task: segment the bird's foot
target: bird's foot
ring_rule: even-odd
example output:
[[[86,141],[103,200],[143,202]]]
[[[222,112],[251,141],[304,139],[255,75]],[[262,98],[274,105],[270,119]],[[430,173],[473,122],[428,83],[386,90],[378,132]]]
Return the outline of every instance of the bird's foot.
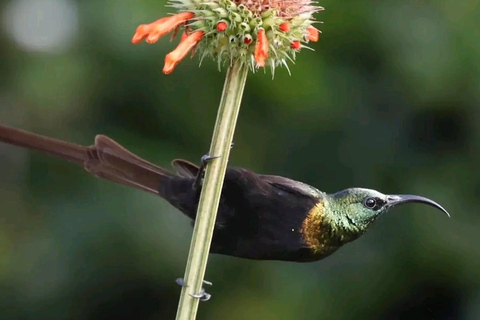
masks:
[[[189,294],[191,297],[196,298],[201,300],[199,301],[206,301],[210,300],[211,296],[211,294],[207,293],[204,288],[202,288],[200,293],[196,294]]]
[[[194,189],[198,189],[201,187],[203,179],[206,166],[213,160],[217,158],[220,158],[220,156],[211,156],[208,154],[206,154],[201,157],[201,163],[196,177],[193,186]]]
[[[179,286],[184,287],[188,287],[185,282],[183,278],[177,278],[175,281]],[[202,280],[203,284],[211,286],[214,284],[211,282],[206,280]]]
[[[201,168],[206,166],[208,163],[217,158],[220,158],[220,156],[211,156],[208,154],[206,154],[201,157]]]
[[[207,293],[203,287],[202,286],[200,293],[194,294],[189,294],[191,297],[196,298],[201,300],[199,301],[207,301],[211,298],[211,294]],[[177,284],[183,287],[188,287],[188,285],[184,282],[183,278],[177,278],[176,281]],[[204,280],[203,279],[203,283],[206,285],[212,285],[212,282],[211,282]]]

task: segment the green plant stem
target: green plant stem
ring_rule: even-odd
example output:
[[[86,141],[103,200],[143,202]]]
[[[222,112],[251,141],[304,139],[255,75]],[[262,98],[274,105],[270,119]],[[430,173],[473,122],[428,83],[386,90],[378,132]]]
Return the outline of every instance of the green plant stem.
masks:
[[[176,319],[181,320],[191,320],[195,319],[200,299],[191,297],[190,294],[200,293],[205,273],[215,222],[232,141],[248,72],[248,66],[238,61],[228,68],[210,148],[209,155],[220,157],[210,162],[207,166],[198,208],[184,279],[186,286],[182,288]]]

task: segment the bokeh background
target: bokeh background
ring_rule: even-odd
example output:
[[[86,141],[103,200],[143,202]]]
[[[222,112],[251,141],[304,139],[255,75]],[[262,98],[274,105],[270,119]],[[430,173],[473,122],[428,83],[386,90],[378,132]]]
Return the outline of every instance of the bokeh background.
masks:
[[[451,220],[428,206],[412,205],[400,207],[383,216],[365,236],[346,246],[324,261],[305,264],[254,261],[211,255],[206,276],[215,285],[208,289],[214,298],[200,306],[199,319],[480,319],[480,46],[479,3],[475,0],[442,0],[326,1],[319,3],[327,9],[316,16],[323,21],[321,41],[300,54],[290,76],[285,68],[277,70],[275,79],[262,71],[249,76],[230,163],[265,173],[284,175],[331,192],[358,185],[390,193],[414,193],[440,201],[452,214]],[[165,38],[155,46],[129,44],[136,26],[168,14],[163,1],[147,0],[129,1],[13,0],[0,3],[0,122],[9,125],[89,146],[97,133],[106,134],[146,159],[166,167],[175,156],[197,161],[208,150],[225,71],[219,72],[213,62],[206,61],[198,69],[198,57],[183,61],[169,77],[161,73],[164,55],[176,46]],[[0,319],[174,319],[180,290],[173,280],[183,275],[191,236],[191,222],[164,201],[149,194],[97,179],[68,163],[0,143]]]

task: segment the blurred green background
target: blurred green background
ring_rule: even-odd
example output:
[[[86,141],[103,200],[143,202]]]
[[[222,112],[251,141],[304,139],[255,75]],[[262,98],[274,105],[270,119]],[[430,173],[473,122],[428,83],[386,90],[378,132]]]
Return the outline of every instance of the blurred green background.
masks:
[[[318,15],[323,33],[313,52],[303,49],[289,75],[285,68],[277,70],[275,79],[263,71],[249,75],[230,163],[264,173],[284,175],[331,192],[358,185],[390,193],[413,193],[436,199],[452,213],[451,220],[429,207],[417,205],[402,206],[382,217],[366,235],[322,261],[305,264],[254,261],[211,255],[206,276],[215,285],[208,289],[214,298],[200,306],[199,319],[480,319],[480,168],[480,45],[479,2],[475,0],[380,0],[321,1],[326,10]],[[168,167],[170,160],[178,156],[196,162],[208,150],[225,71],[219,72],[213,62],[207,60],[198,69],[198,57],[184,60],[169,77],[161,73],[165,54],[176,46],[167,37],[154,46],[129,44],[136,26],[167,15],[163,1],[145,0],[133,1],[13,0],[0,3],[0,122],[9,125],[89,146],[97,133],[107,134],[134,152],[159,165]],[[191,222],[164,201],[153,196],[92,177],[71,164],[0,143],[0,319],[174,319],[180,290],[173,280],[183,275],[191,236]]]

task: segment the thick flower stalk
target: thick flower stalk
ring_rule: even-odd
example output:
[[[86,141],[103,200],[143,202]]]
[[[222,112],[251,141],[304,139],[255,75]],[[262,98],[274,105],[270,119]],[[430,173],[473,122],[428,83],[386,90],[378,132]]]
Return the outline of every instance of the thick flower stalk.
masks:
[[[148,44],[156,43],[161,37],[173,31],[172,38],[183,28],[183,35],[177,48],[166,56],[163,72],[167,74],[171,73],[179,62],[192,50],[192,55],[198,51],[201,61],[206,57],[210,57],[217,61],[219,68],[225,63],[231,64],[236,61],[244,62],[253,71],[260,67],[270,66],[273,74],[275,67],[282,65],[288,67],[286,62],[295,60],[296,53],[310,41],[319,41],[319,31],[313,25],[314,21],[312,15],[323,8],[312,4],[311,0],[171,0],[169,4],[180,12],[172,16],[166,17],[149,24],[139,25],[132,39],[132,43],[140,43],[144,38]]]

